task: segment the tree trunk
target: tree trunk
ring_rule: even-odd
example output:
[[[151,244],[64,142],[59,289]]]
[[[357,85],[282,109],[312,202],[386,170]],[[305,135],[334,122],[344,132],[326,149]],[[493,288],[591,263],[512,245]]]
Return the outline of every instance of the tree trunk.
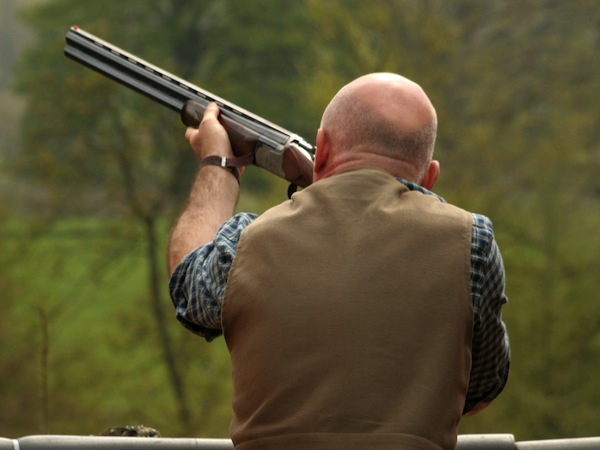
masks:
[[[165,318],[165,313],[163,310],[160,292],[160,279],[157,254],[156,221],[154,217],[146,217],[144,220],[146,232],[148,259],[148,266],[151,308],[156,322],[158,335],[162,349],[164,360],[167,366],[170,381],[178,406],[179,419],[183,432],[188,436],[191,432],[191,423],[190,410],[185,392],[184,382],[183,377],[179,369]]]

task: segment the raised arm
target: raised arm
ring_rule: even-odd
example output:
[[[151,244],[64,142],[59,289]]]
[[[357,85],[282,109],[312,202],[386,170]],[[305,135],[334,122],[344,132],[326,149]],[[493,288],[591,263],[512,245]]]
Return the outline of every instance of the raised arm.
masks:
[[[184,256],[199,246],[212,241],[218,228],[232,215],[239,195],[239,184],[231,170],[217,165],[206,165],[200,164],[189,195],[187,203],[172,230],[170,238],[167,257],[169,273],[173,272],[175,268]],[[214,156],[230,158],[234,156],[228,136],[225,130],[218,120],[219,109],[215,103],[211,103],[207,107],[202,120],[198,129],[189,127],[184,135],[201,162],[209,156]]]

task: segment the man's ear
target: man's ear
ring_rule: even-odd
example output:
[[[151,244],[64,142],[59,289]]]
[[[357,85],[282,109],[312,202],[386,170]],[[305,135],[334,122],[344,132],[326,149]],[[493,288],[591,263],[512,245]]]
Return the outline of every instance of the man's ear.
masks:
[[[319,128],[317,132],[316,143],[316,149],[313,172],[316,177],[314,178],[319,178],[319,175],[323,173],[325,167],[326,167],[329,156],[330,146],[329,137],[324,129]]]
[[[429,163],[427,171],[419,184],[426,189],[431,190],[435,184],[439,176],[440,172],[440,166],[439,161],[433,160]]]

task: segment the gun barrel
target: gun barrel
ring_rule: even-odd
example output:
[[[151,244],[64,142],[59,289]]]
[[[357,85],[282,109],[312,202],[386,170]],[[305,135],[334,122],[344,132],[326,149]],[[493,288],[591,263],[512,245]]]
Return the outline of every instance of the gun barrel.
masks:
[[[192,100],[205,107],[211,102],[217,102],[222,115],[254,131],[262,137],[264,143],[274,147],[285,146],[292,141],[310,154],[314,154],[314,147],[306,141],[295,134],[223,99],[141,59],[73,25],[67,32],[64,52],[66,56],[150,98],[175,111],[180,113],[186,101]]]

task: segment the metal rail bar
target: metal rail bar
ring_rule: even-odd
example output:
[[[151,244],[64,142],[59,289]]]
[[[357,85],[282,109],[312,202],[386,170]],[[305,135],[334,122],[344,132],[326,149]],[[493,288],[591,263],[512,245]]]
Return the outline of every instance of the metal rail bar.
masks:
[[[0,438],[0,450],[140,450],[150,448],[154,450],[233,450],[233,445],[230,439],[181,438],[152,438],[128,437],[53,435],[33,435],[16,439]],[[457,450],[600,450],[600,437],[529,441],[516,442],[512,434],[476,434],[472,435],[459,435],[458,440]]]

